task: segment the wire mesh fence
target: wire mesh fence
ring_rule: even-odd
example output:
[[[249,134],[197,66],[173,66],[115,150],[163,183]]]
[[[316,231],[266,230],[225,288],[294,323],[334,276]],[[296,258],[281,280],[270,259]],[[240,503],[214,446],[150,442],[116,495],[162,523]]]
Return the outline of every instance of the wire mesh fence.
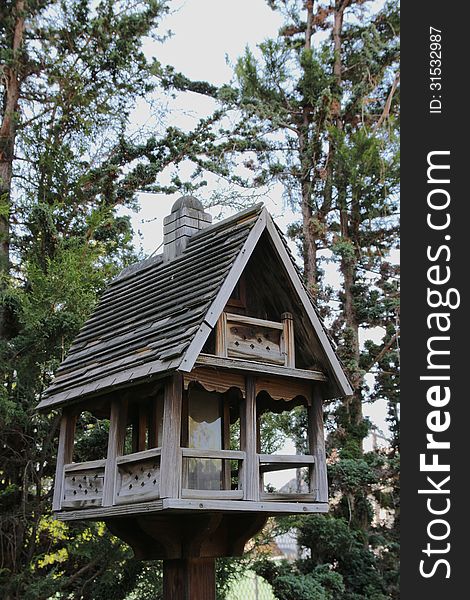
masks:
[[[272,590],[272,587],[262,578],[258,576],[252,571],[249,570],[244,573],[242,578],[233,583],[227,596],[227,600],[277,600]]]

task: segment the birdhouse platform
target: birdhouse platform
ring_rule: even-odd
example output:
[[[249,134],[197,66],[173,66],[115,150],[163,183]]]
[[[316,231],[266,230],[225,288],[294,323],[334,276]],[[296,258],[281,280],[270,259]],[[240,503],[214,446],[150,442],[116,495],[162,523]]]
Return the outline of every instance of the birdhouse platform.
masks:
[[[40,410],[62,410],[53,509],[61,520],[103,519],[112,531],[130,544],[139,558],[177,559],[241,555],[245,542],[261,528],[269,515],[327,512],[328,498],[323,419],[323,401],[349,395],[353,392],[331,341],[285,241],[265,208],[260,204],[214,225],[198,200],[186,196],[177,201],[164,223],[164,253],[127,268],[109,285],[93,315],[84,325],[39,405]],[[282,452],[271,451],[263,437],[270,417],[296,410],[305,428],[303,446]],[[81,423],[91,421],[106,433],[106,445],[93,460],[81,461],[75,433]],[[273,490],[268,477],[276,472],[293,470],[299,484],[295,489]]]

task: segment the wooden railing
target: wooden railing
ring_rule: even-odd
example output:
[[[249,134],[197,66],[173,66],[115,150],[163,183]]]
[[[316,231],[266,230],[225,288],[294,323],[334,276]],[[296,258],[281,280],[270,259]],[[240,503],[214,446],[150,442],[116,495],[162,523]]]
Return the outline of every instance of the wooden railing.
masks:
[[[114,504],[123,504],[157,499],[160,495],[160,460],[161,448],[156,448],[117,457],[115,463],[115,477]],[[72,463],[64,465],[62,488],[61,509],[86,508],[102,506],[106,460],[100,460],[78,463]]]
[[[97,460],[86,462],[65,464],[63,474],[61,508],[81,508],[89,506],[101,506],[103,494],[104,475],[106,460]]]
[[[243,485],[243,464],[246,458],[246,453],[242,451],[202,449],[188,448],[182,448],[183,467],[182,472],[182,498],[205,499],[223,499],[240,500],[244,498]],[[220,472],[220,489],[195,489],[187,487],[189,479],[189,468],[188,459],[210,459],[222,461]],[[239,468],[235,471],[238,478],[237,489],[232,489],[232,478],[231,461],[239,461]]]
[[[260,487],[260,499],[266,501],[266,500],[275,501],[314,501],[316,498],[316,491],[314,488],[314,482],[313,471],[315,467],[315,457],[311,455],[276,455],[258,454],[259,465]],[[308,467],[308,475],[306,483],[309,492],[266,492],[264,488],[264,482],[263,477],[265,473],[269,473],[277,471],[305,468]]]
[[[283,313],[281,322],[272,321],[223,312],[218,321],[216,333],[216,355],[222,357],[255,361],[264,363],[291,367],[295,367],[295,355],[293,321],[291,313]]]
[[[225,450],[207,450],[191,448],[181,448],[182,463],[181,478],[181,497],[187,499],[246,500],[246,473],[244,467],[246,456],[245,451]],[[313,471],[315,467],[315,457],[310,455],[278,455],[256,454],[256,462],[259,478],[259,501],[315,501],[317,492],[314,488]],[[116,457],[116,468],[114,504],[120,505],[153,500],[160,498],[160,465],[161,447]],[[72,509],[102,506],[106,459],[80,463],[73,463],[64,465],[62,509]],[[263,477],[267,473],[306,467],[308,467],[308,493],[283,492],[265,492]],[[190,459],[205,459],[221,461],[222,465],[214,470],[220,474],[220,489],[197,489],[188,487],[188,471],[197,467],[188,463]],[[232,470],[233,461],[238,461],[238,469]]]
[[[115,504],[122,504],[152,500],[160,497],[160,464],[161,448],[154,448],[127,455],[117,457],[116,462],[117,474],[115,492]]]

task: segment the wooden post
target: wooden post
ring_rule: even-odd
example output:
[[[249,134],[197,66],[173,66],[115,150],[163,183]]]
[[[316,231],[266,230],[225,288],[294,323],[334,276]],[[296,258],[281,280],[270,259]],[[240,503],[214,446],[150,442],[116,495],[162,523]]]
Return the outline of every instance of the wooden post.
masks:
[[[293,317],[291,313],[285,311],[281,316],[283,327],[284,351],[286,353],[285,360],[285,366],[295,368],[295,355],[294,332]]]
[[[311,405],[308,408],[308,429],[309,436],[310,452],[315,458],[315,462],[310,472],[310,492],[316,492],[315,502],[328,503],[328,487],[326,457],[324,435],[323,412],[323,403],[320,386],[316,385],[313,388],[313,396]]]
[[[229,450],[230,448],[230,409],[229,400],[226,398],[221,400],[223,409],[222,412],[223,417],[222,422],[223,429],[222,436],[223,441],[222,445],[222,449]],[[231,490],[231,460],[222,460],[222,475],[223,489],[227,490]]]
[[[183,385],[183,379],[181,373],[174,373],[166,382],[164,395],[163,422],[161,461],[160,474],[161,472],[160,498],[180,498],[182,470],[182,454],[180,445]]]
[[[102,506],[112,506],[114,503],[115,489],[117,473],[117,464],[116,459],[123,454],[126,430],[127,410],[127,400],[121,399],[114,399],[111,403],[110,426],[103,489],[103,495]]]
[[[61,508],[63,493],[64,465],[72,462],[73,456],[74,436],[77,416],[64,408],[60,423],[58,451],[57,457],[52,510],[58,512]]]
[[[259,467],[256,443],[257,424],[256,421],[256,383],[255,378],[251,376],[246,376],[246,396],[244,405],[242,428],[244,432],[242,439],[243,444],[242,448],[246,454],[243,471],[244,479],[244,500],[259,501]]]
[[[215,348],[215,353],[217,356],[226,357],[227,355],[227,315],[223,311],[218,320],[216,325]]]
[[[137,450],[138,452],[142,451],[146,449],[146,437],[148,426],[148,407],[145,403],[141,403],[138,408],[138,423]]]
[[[163,600],[215,600],[215,558],[184,558],[186,559],[163,560]]]

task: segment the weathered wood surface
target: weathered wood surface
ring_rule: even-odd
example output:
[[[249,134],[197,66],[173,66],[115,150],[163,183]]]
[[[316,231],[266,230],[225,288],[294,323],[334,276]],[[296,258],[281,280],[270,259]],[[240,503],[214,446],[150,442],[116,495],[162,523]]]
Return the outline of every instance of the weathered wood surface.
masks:
[[[242,315],[231,313],[226,313],[226,318],[228,322],[241,324],[251,326],[276,330],[283,331],[283,324],[279,322],[268,320]]]
[[[226,275],[235,262],[260,214],[261,206],[249,211],[243,216],[238,215],[209,229],[210,233],[203,230],[192,237],[182,255],[169,262],[145,261],[141,270],[134,267],[127,276],[122,276],[110,284],[93,316],[88,320],[75,340],[53,383],[47,391],[40,407],[46,407],[113,385],[110,375],[115,373],[120,382],[147,376],[145,370],[136,371],[138,367],[152,362],[155,366],[155,372],[167,370],[172,367],[170,358],[180,361],[203,322],[204,316],[224,283]]]
[[[280,463],[260,464],[260,474],[279,471],[288,470],[296,468],[300,468],[306,466],[306,462],[301,461],[294,463]]]
[[[324,431],[322,397],[320,386],[316,385],[313,388],[313,394],[312,405],[308,407],[308,430],[311,454],[315,457],[315,466],[311,469],[310,478],[311,492],[315,494],[316,501],[328,503],[328,485]]]
[[[244,395],[245,379],[243,373],[235,373],[208,368],[200,367],[196,367],[192,372],[184,374],[184,382],[186,390],[190,382],[196,381],[198,382],[208,391],[216,391],[221,393],[226,392],[229,388],[234,387],[239,388]]]
[[[243,460],[247,457],[245,451],[225,450],[202,449],[198,448],[182,448],[181,450],[183,457],[201,458],[218,459],[230,459]]]
[[[211,512],[173,514],[163,513],[126,519],[121,518],[107,519],[111,530],[130,544],[137,558],[144,559],[216,558],[222,556],[241,556],[247,541],[263,527],[267,519],[267,514],[250,513],[246,514]],[[133,528],[129,528],[129,523],[133,523]],[[138,537],[134,534],[138,531]]]
[[[242,466],[242,480],[244,488],[244,500],[257,501],[259,497],[259,487],[258,460],[256,452],[256,433],[257,429],[256,422],[256,392],[255,381],[252,376],[247,376],[245,385],[246,389],[246,396],[245,401],[242,405],[242,414],[243,424],[242,429],[243,433],[242,442],[242,448],[247,454]]]
[[[322,372],[310,370],[293,368],[270,364],[262,364],[252,361],[218,357],[203,353],[198,356],[197,361],[197,366],[210,366],[255,374],[257,373],[274,375],[291,378],[311,380],[312,381],[327,381],[327,376]]]
[[[161,447],[157,448],[152,448],[139,452],[121,456],[117,457],[116,461],[118,465],[122,465],[128,463],[138,462],[149,458],[158,457],[161,455]]]
[[[66,463],[71,463],[73,458],[74,437],[76,422],[76,415],[71,413],[69,409],[64,409],[60,423],[58,451],[57,458],[52,509],[56,511],[60,510],[63,499],[64,475],[64,467]]]
[[[159,498],[160,494],[160,466],[158,457],[154,457],[136,462],[121,463],[118,467],[118,475],[116,485],[116,491],[115,504],[121,504],[128,502],[139,502]]]
[[[156,513],[149,515],[137,515],[133,517],[112,517],[105,520],[112,532],[126,541],[132,548],[137,559],[150,560],[154,559],[213,558],[224,556],[241,556],[247,541],[266,524],[267,514],[252,513],[240,514],[235,512],[227,513],[217,511],[177,512]]]
[[[295,468],[315,463],[315,457],[310,455],[272,455],[260,454],[258,456],[260,465],[275,465],[279,466],[278,470]],[[263,471],[268,472],[267,467]]]
[[[240,277],[258,241],[266,226],[267,211],[259,204],[255,220],[252,224],[249,235],[246,238],[243,245],[240,250],[224,280],[222,285],[217,295],[211,304],[205,318],[205,320],[209,326],[214,327]],[[250,221],[246,218],[245,223]]]
[[[112,401],[111,406],[110,425],[106,463],[102,502],[103,506],[110,506],[114,504],[117,472],[117,457],[123,455],[126,428],[127,406],[127,401],[117,399]]]
[[[215,586],[215,560],[211,558],[187,558],[189,559],[171,560],[164,561],[163,572],[163,600],[215,600],[216,587]]]
[[[226,357],[227,355],[227,313],[222,312],[216,324],[215,353],[217,356]]]
[[[223,489],[219,490],[194,489],[186,488],[182,490],[182,497],[189,498],[226,498],[243,499],[243,492],[241,489],[231,490],[231,478],[232,474],[231,465],[231,460],[236,460],[241,462],[238,473],[243,474],[243,462],[246,457],[246,453],[242,451],[202,449],[196,448],[181,448],[183,459],[183,470],[185,466],[185,459],[189,458],[212,459],[222,460],[222,483]],[[238,483],[240,487],[242,477],[239,474]],[[187,480],[187,470],[183,480]]]
[[[67,358],[60,367],[53,383],[44,395],[38,408],[45,408],[71,401],[80,396],[90,395],[115,386],[119,386],[177,368],[189,373],[245,268],[253,254],[259,259],[258,247],[267,243],[275,250],[273,259],[283,270],[264,269],[285,288],[280,293],[289,300],[285,308],[296,315],[296,324],[301,332],[300,355],[310,346],[314,347],[312,362],[303,364],[317,371],[323,370],[330,375],[325,394],[330,398],[351,394],[352,390],[313,303],[303,286],[286,245],[270,216],[260,205],[193,235],[183,255],[166,263],[156,259],[144,261],[140,268],[134,266],[110,285],[93,317],[89,319],[72,346]],[[290,336],[285,331],[283,335],[289,344]]]
[[[180,446],[182,407],[183,379],[181,373],[176,373],[168,379],[165,387],[161,460],[161,475],[160,494],[162,498],[169,497],[176,498],[180,497],[182,465],[182,454]]]
[[[232,500],[206,500],[184,499],[168,499],[163,502],[165,509],[176,510],[204,511],[243,512],[256,512],[270,514],[321,513],[328,512],[328,503],[311,502],[312,497],[309,496],[309,502],[301,502],[289,501],[285,496],[282,501],[271,501],[270,497],[263,501],[251,502]]]
[[[256,394],[260,393],[261,391],[265,391],[275,400],[290,400],[298,396],[302,396],[307,400],[309,399],[311,390],[311,382],[307,380],[295,380],[272,376],[270,377],[261,376],[256,378]]]
[[[136,515],[146,515],[158,513],[162,511],[179,514],[184,513],[215,511],[243,513],[256,512],[268,514],[324,513],[328,512],[329,508],[327,503],[313,502],[290,502],[285,499],[281,501],[269,501],[247,502],[243,500],[175,499],[167,498],[153,501],[116,506],[84,509],[58,512],[56,516],[60,520],[64,521],[85,520],[100,520],[118,517],[130,517]]]
[[[291,283],[307,314],[316,334],[320,347],[321,354],[326,356],[329,367],[331,383],[335,382],[337,385],[336,390],[330,385],[330,393],[337,396],[350,396],[353,392],[353,388],[348,380],[342,365],[334,349],[334,345],[332,341],[329,337],[323,324],[314,306],[313,300],[308,294],[296,269],[294,262],[289,254],[286,243],[275,224],[272,218],[268,215],[266,226],[273,244],[280,258]]]
[[[305,493],[285,492],[287,493],[273,492],[264,492],[260,494],[260,499],[265,501],[290,502],[313,502],[315,499],[315,494]]]
[[[64,465],[64,471],[68,473],[90,469],[95,469],[104,468],[106,463],[106,459],[101,459],[97,460],[78,463],[69,463]]]
[[[310,491],[309,493],[291,492],[281,492],[277,491],[271,492],[265,492],[264,485],[263,475],[270,472],[302,468],[307,467],[309,479],[308,484],[311,491],[311,480],[316,458],[311,455],[269,455],[259,454],[259,460],[260,464],[259,468],[260,474],[260,499],[274,501],[308,501],[312,502],[316,500],[316,495]]]
[[[171,260],[183,253],[192,236],[196,234],[201,229],[207,226],[212,222],[212,216],[208,213],[204,213],[203,209],[193,210],[188,210],[186,207],[175,210],[173,207],[172,213],[164,218],[164,242],[163,255],[165,261]]]
[[[250,370],[260,374],[256,379],[256,393],[265,390],[274,400],[289,400],[297,396],[302,396],[309,400],[311,389],[311,382],[317,375],[310,376],[312,372],[307,371],[308,378],[299,379],[290,377],[292,370],[285,379],[277,373],[270,376],[263,374],[272,370],[272,365],[262,365],[259,370],[257,365],[253,368],[251,363],[247,361],[233,361],[233,365],[225,362],[223,368],[219,365],[212,367],[197,367],[190,373],[184,375],[185,389],[193,381],[198,382],[208,391],[217,391],[222,393],[233,387],[238,388],[245,396],[245,378],[243,372]],[[207,355],[201,355],[199,361],[206,363],[206,356],[209,356],[207,363],[212,364],[214,357]],[[303,371],[295,369],[296,376],[303,377]],[[325,380],[322,374],[318,374],[318,379]],[[231,367],[235,368],[235,373],[226,369]]]
[[[184,488],[181,493],[182,498],[189,498],[205,500],[213,500],[217,499],[224,500],[242,500],[244,496],[243,490],[198,490],[194,489]]]
[[[123,518],[119,516],[115,516],[106,520],[106,524],[111,533],[126,542],[133,550],[135,558],[139,560],[147,559],[168,558],[167,549],[168,545],[165,545],[158,540],[148,531],[149,527],[149,523],[145,520],[139,518],[139,515],[134,515],[129,517]]]
[[[207,335],[195,336],[184,355],[184,357],[179,369],[185,372],[190,372],[194,366],[197,359],[201,352],[205,342],[215,326],[235,287],[258,241],[266,226],[266,211],[260,204],[257,209],[256,217],[252,222],[251,217],[252,213],[248,213],[245,218],[240,212],[239,219],[239,227],[241,227],[249,225],[249,233],[246,237],[242,247],[240,249],[228,272],[224,276],[224,280],[221,286],[210,305],[204,317],[204,322],[208,329]],[[204,232],[210,232],[210,226]]]
[[[285,357],[281,347],[281,331],[269,327],[264,325],[244,324],[243,322],[233,322],[227,318],[226,341],[226,355],[230,358],[237,358],[243,360],[251,360],[265,363],[281,365],[285,365]]]
[[[227,450],[231,448],[230,431],[230,405],[229,401],[226,397],[223,401],[223,434],[222,438],[223,448]],[[231,490],[232,484],[232,477],[231,460],[222,460],[222,474],[223,488],[226,490]],[[246,457],[242,457],[243,460]]]
[[[294,325],[292,313],[286,312],[281,315],[282,320],[283,332],[282,341],[283,347],[282,349],[284,354],[285,360],[285,366],[292,368],[295,368],[295,350],[294,329]]]
[[[62,521],[85,520],[102,520],[107,518],[122,517],[127,517],[140,514],[151,514],[162,511],[164,508],[162,499],[138,503],[127,504],[110,506],[110,507],[91,508],[83,510],[70,510],[57,513],[57,518]]]
[[[89,462],[65,465],[64,470],[64,488],[63,493],[62,508],[78,508],[85,507],[100,506],[102,502],[105,465],[105,461],[91,461]]]

